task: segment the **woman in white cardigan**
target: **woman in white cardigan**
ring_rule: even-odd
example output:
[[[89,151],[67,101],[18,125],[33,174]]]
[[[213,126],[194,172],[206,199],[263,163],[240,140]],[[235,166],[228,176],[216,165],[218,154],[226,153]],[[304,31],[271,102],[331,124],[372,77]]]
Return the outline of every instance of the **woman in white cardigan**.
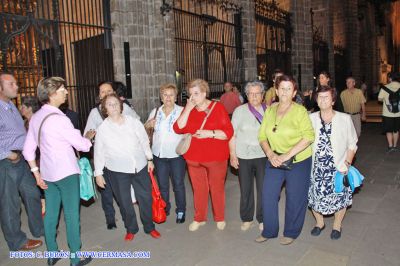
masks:
[[[105,119],[102,124],[98,127],[96,134],[96,140],[94,150],[94,161],[96,182],[99,187],[104,189],[106,186],[110,186],[117,200],[125,226],[127,232],[125,236],[125,241],[132,241],[135,235],[139,230],[135,211],[132,202],[130,190],[131,186],[133,186],[139,205],[140,218],[142,222],[145,233],[149,234],[154,238],[159,238],[161,235],[155,228],[152,218],[152,188],[149,173],[154,169],[153,158],[146,132],[143,125],[139,120],[127,115],[122,114],[123,103],[116,94],[110,94],[103,98],[101,104],[101,111]]]
[[[316,220],[316,224],[310,233],[314,236],[318,236],[325,227],[324,219],[324,215],[334,214],[334,218],[333,229],[331,233],[331,239],[339,239],[341,236],[341,226],[347,207],[352,204],[352,193],[350,187],[346,187],[344,191],[340,193],[335,193],[334,182],[334,177],[337,170],[347,175],[348,168],[351,164],[357,149],[357,135],[350,116],[346,114],[332,110],[336,99],[336,90],[328,86],[320,86],[315,95],[320,111],[311,114],[310,116],[315,132],[316,137],[313,146],[313,163],[311,179],[311,184],[308,197],[309,205]]]

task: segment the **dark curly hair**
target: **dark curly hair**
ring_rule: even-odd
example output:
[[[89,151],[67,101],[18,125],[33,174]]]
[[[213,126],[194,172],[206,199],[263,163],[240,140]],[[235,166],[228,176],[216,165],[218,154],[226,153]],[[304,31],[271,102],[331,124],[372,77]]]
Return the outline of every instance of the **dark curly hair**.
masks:
[[[337,96],[337,92],[335,88],[328,86],[318,86],[315,92],[314,94],[313,92],[314,101],[317,102],[318,94],[324,92],[330,92],[332,97],[332,101],[335,102],[336,102]]]
[[[283,75],[279,77],[278,76],[276,83],[276,88],[279,88],[279,86],[282,81],[286,81],[291,82],[294,88],[294,91],[297,91],[298,89],[297,84],[293,77],[292,77],[288,75]]]

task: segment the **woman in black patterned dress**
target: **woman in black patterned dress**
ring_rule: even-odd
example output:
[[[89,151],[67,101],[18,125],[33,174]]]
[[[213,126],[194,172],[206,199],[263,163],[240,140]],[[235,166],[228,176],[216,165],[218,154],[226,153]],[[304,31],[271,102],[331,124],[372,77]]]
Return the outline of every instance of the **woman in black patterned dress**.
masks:
[[[311,184],[308,197],[309,205],[316,220],[316,224],[310,233],[317,237],[325,227],[324,219],[324,215],[334,214],[335,217],[331,234],[331,239],[339,239],[341,236],[341,226],[347,207],[352,204],[352,196],[350,187],[345,187],[343,191],[339,193],[335,193],[334,178],[336,170],[346,174],[357,149],[357,136],[350,116],[332,109],[336,99],[336,93],[335,89],[328,86],[320,86],[315,95],[320,111],[309,115],[312,121],[316,136],[313,149],[313,163],[311,179]]]

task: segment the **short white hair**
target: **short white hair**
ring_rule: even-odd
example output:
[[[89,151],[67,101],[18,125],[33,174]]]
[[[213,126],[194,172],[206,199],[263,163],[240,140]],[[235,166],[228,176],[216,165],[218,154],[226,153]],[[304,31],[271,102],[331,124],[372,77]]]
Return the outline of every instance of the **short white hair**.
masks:
[[[265,87],[263,83],[259,81],[251,81],[253,82],[248,82],[245,87],[245,93],[248,94],[250,87],[259,87],[261,89],[261,93],[264,93],[265,89]]]

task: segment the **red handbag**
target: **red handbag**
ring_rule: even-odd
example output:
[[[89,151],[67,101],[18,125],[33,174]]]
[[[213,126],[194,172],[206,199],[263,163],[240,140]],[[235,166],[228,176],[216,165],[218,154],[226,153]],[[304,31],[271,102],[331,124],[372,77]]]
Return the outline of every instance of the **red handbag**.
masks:
[[[156,181],[153,174],[152,170],[149,174],[151,179],[152,185],[152,200],[153,198],[152,206],[152,218],[155,223],[162,223],[166,221],[166,213],[165,209],[166,205],[165,201],[162,199],[157,182]]]

